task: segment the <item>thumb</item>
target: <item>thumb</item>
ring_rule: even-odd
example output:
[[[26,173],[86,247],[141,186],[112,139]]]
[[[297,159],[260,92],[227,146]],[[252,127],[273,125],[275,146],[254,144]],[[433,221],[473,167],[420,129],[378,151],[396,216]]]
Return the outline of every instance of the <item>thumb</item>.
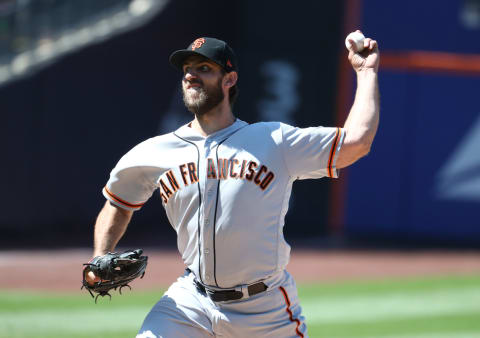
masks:
[[[356,44],[354,40],[349,38],[348,40],[347,38],[347,48],[348,50],[353,52],[355,53],[357,52],[357,48]]]

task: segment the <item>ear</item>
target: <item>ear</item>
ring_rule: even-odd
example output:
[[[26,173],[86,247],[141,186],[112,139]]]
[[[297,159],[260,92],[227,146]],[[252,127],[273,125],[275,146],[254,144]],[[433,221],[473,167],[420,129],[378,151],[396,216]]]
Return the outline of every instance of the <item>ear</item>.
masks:
[[[223,80],[224,86],[226,86],[228,89],[236,85],[238,79],[238,75],[237,72],[233,71],[231,72],[230,72],[225,75]]]

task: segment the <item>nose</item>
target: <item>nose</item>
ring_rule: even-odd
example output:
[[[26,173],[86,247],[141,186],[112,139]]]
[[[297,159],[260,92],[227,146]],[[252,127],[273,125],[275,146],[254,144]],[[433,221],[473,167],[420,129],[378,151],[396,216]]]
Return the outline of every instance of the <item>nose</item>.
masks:
[[[190,70],[188,70],[186,71],[184,76],[185,80],[190,81],[197,78],[196,74],[195,74]]]

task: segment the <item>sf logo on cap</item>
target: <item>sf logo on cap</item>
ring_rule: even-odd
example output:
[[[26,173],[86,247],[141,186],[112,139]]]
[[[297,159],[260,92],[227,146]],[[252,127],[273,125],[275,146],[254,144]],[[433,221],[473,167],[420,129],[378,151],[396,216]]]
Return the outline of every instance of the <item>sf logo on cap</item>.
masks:
[[[205,39],[203,38],[199,38],[195,40],[192,44],[191,49],[194,50],[201,47],[205,42]]]

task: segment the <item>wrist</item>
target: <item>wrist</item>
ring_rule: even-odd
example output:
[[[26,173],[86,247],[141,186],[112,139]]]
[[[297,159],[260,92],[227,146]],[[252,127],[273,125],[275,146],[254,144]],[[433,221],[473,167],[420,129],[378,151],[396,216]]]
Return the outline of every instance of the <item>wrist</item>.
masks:
[[[367,75],[365,76],[372,75],[376,75],[378,72],[378,68],[374,67],[376,68],[364,68],[356,69],[356,74],[360,76],[362,76]]]
[[[367,79],[376,78],[378,73],[378,70],[373,68],[366,68],[362,69],[356,70],[356,75],[358,80]]]

